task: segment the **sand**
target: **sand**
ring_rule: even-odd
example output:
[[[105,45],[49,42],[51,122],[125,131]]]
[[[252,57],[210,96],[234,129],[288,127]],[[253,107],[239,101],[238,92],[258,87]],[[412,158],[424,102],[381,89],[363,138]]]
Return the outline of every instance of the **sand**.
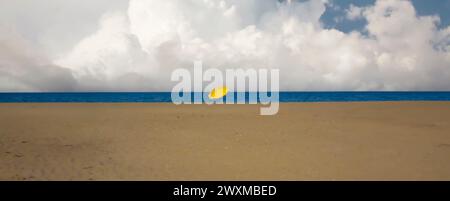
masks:
[[[184,105],[176,106],[170,103],[4,103],[0,104],[0,180],[450,180],[450,102],[348,102],[344,103],[283,103],[277,116],[258,116],[260,105]]]

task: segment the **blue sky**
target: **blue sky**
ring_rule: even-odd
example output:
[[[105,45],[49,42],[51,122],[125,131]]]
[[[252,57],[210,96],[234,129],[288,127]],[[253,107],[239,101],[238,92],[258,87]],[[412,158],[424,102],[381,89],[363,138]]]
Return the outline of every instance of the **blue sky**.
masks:
[[[349,32],[355,30],[361,31],[364,27],[366,23],[364,19],[356,20],[352,21],[345,19],[345,13],[351,4],[355,6],[362,7],[368,6],[374,4],[375,0],[332,0],[332,6],[329,6],[324,14],[321,19],[325,26],[329,28],[335,28],[344,32]],[[440,18],[440,24],[437,26],[440,28],[446,27],[450,25],[450,0],[412,0],[414,6],[418,15],[420,16],[429,15],[438,15]],[[336,18],[343,19],[336,23]]]

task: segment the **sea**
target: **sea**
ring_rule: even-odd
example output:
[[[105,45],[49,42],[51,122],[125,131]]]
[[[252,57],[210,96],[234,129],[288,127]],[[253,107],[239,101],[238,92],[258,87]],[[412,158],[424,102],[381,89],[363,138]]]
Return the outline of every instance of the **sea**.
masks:
[[[40,93],[33,93],[0,93],[0,102],[5,103],[30,102],[28,103],[37,102],[103,102],[107,103],[112,102],[171,102],[171,92],[62,92]],[[413,92],[409,91],[395,92],[342,92],[344,91],[336,92],[291,92],[279,92],[279,102],[343,102],[366,101],[450,101],[450,92],[433,92],[429,91],[425,92]],[[246,98],[247,103],[251,92],[241,92]],[[200,101],[194,99],[194,93],[202,93],[200,92],[191,92],[191,99],[194,101]],[[239,96],[235,93],[235,97]],[[229,93],[225,98],[229,97]]]

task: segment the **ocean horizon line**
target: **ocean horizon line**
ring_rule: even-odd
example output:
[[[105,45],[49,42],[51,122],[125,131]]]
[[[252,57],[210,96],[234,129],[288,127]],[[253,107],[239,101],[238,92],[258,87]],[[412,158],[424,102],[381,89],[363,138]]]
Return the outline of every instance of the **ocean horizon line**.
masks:
[[[380,101],[450,101],[450,91],[280,91],[278,94],[279,97],[278,102],[349,102]],[[172,92],[7,92],[9,93],[0,92],[0,103],[29,102],[29,103],[36,102],[115,102],[172,102],[171,97]],[[258,92],[232,92],[236,95],[245,95],[245,102],[249,102],[249,95]],[[202,93],[203,94],[208,92],[190,92],[191,96],[193,102],[202,101],[204,100],[194,100],[194,94]],[[225,98],[229,97],[229,93]]]

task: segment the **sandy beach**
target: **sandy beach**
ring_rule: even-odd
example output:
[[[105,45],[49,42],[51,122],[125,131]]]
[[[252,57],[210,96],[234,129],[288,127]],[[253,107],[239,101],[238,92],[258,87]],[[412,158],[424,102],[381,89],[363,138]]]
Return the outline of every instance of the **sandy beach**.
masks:
[[[450,180],[450,102],[347,102],[343,103],[281,103],[279,114],[274,116],[259,116],[259,105],[176,105],[166,103],[0,103],[0,180]]]

